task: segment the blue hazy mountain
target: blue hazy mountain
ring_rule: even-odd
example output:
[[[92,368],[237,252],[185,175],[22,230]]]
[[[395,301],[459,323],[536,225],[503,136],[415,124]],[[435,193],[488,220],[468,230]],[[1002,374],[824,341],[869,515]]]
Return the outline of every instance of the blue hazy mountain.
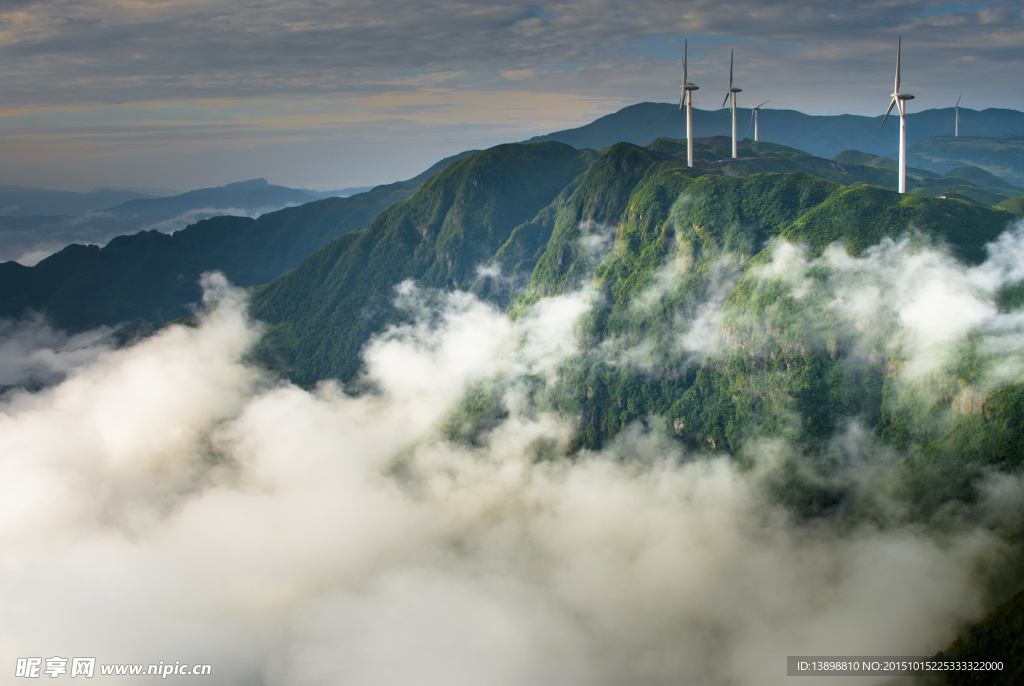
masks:
[[[241,216],[217,216],[197,222],[172,234],[153,229],[116,237],[104,246],[72,244],[30,267],[11,261],[0,263],[0,316],[19,317],[28,308],[44,312],[51,322],[64,329],[79,330],[136,319],[158,324],[189,314],[201,295],[197,280],[204,271],[221,270],[236,284],[244,286],[266,283],[297,266],[333,238],[367,225],[381,210],[410,196],[428,179],[454,161],[474,152],[469,151],[443,160],[411,180],[380,186],[362,194],[318,200],[252,218]],[[258,190],[267,186],[265,181],[232,184],[242,195],[263,202]],[[178,198],[168,198],[170,211],[179,212],[184,205],[172,203]],[[200,190],[187,195],[204,199],[211,197]]]
[[[361,187],[351,187],[337,190],[321,191],[303,189],[304,192],[321,199],[335,197],[347,197],[372,190],[375,186],[363,186]]]
[[[268,184],[264,179],[255,179],[213,188],[201,189],[162,198],[142,197],[137,193],[121,191],[100,191],[84,195],[96,205],[108,198],[110,203],[71,216],[43,209],[42,202],[51,195],[38,195],[39,212],[32,216],[13,214],[0,217],[0,258],[33,262],[72,243],[103,245],[116,236],[149,230],[171,233],[203,219],[221,215],[254,216],[286,207],[308,203],[321,197],[306,191]],[[69,202],[58,203],[52,207],[70,207]]]
[[[929,171],[946,174],[958,167],[965,165],[982,170],[1007,182],[1019,186],[1024,185],[1024,135],[1004,135],[997,137],[957,136],[929,136],[919,141],[908,149],[908,163]]]
[[[794,110],[761,109],[759,116],[759,139],[799,149],[823,158],[830,158],[847,149],[853,149],[877,155],[887,155],[898,149],[898,122],[893,117],[880,129],[882,116],[837,115],[831,116],[808,115]],[[647,102],[629,106],[586,125],[532,138],[530,142],[559,141],[576,147],[598,149],[623,141],[643,146],[660,137],[686,138],[686,119],[676,104]],[[1024,113],[1014,110],[993,108],[980,111],[960,107],[961,135],[992,137],[1024,134]],[[929,136],[950,136],[954,133],[955,115],[953,107],[907,113],[908,144],[912,145]],[[693,129],[695,139],[731,134],[731,115],[729,109],[705,110],[693,108]],[[750,108],[737,108],[738,133],[740,137],[753,138],[753,130],[748,130],[751,114]]]
[[[14,185],[0,185],[0,216],[17,217],[40,215],[76,215],[91,211],[107,208],[136,199],[151,199],[179,193],[146,192],[140,189],[124,189],[102,188],[87,192],[61,191]]]

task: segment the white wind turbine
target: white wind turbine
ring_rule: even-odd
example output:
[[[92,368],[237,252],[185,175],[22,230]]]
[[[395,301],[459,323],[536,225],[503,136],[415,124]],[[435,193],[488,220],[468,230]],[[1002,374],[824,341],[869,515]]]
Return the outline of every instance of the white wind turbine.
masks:
[[[759,140],[758,135],[758,115],[759,109],[770,101],[766,101],[755,107],[746,95],[745,98],[751,106],[752,110],[752,122],[754,130],[754,141],[756,142]],[[748,134],[750,127],[748,123]]]
[[[898,105],[900,120],[899,174],[898,193],[906,193],[906,158],[905,119],[906,101],[914,99],[914,95],[900,92],[900,70],[901,36],[898,36],[897,64],[895,78],[895,86],[891,102],[880,127],[884,124],[893,107]]]
[[[955,107],[955,137],[958,137],[959,133],[959,120],[960,122],[958,106],[963,93],[961,93],[956,102]]]
[[[687,144],[687,162],[689,167],[693,167],[692,124],[692,92],[700,88],[688,81],[687,61],[688,39],[684,44],[683,69],[683,83],[681,87],[680,104],[681,113],[685,104],[686,118]]]
[[[732,129],[732,157],[736,159],[737,155],[736,116],[736,93],[741,92],[743,89],[733,88],[733,52],[731,49],[730,58],[730,64],[729,87],[724,101],[722,106],[724,107],[731,97]]]

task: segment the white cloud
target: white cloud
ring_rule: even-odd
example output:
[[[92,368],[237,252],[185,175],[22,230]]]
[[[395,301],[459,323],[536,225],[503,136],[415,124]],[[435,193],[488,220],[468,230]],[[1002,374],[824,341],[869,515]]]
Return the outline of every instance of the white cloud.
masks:
[[[218,684],[456,684],[783,683],[786,654],[928,654],[948,643],[962,622],[978,617],[985,607],[973,573],[1001,549],[993,536],[969,528],[938,543],[912,529],[833,528],[828,522],[798,525],[766,498],[759,471],[740,472],[725,458],[693,463],[655,432],[627,431],[605,453],[536,459],[538,440],[566,444],[570,428],[553,416],[512,413],[478,448],[446,442],[437,429],[465,385],[502,371],[545,370],[571,347],[572,324],[582,307],[572,298],[551,301],[534,316],[515,322],[465,294],[444,295],[435,310],[409,284],[400,288],[400,302],[420,317],[373,340],[364,355],[378,392],[354,397],[332,382],[310,392],[270,380],[243,360],[260,332],[246,317],[243,296],[212,276],[205,286],[218,302],[198,328],[169,327],[131,348],[105,353],[52,389],[7,400],[0,417],[0,662],[27,655],[95,655],[100,662],[188,661],[212,664]]]
[[[1024,234],[1019,228],[1006,232],[989,246],[990,259],[974,268],[964,266],[942,250],[924,247],[910,237],[895,241],[886,238],[856,258],[849,256],[840,244],[831,245],[820,258],[811,258],[805,249],[780,240],[774,247],[771,260],[751,272],[764,282],[782,282],[799,304],[804,331],[812,345],[825,340],[827,327],[832,329],[830,335],[855,344],[865,356],[873,350],[901,359],[906,363],[901,372],[908,380],[934,374],[951,361],[971,333],[981,334],[979,346],[989,377],[985,383],[990,387],[1004,385],[1024,373],[1024,364],[1018,343],[1024,341],[1024,320],[1019,313],[1000,313],[995,303],[1001,287],[1019,282],[1022,276],[1013,259],[1024,250]]]

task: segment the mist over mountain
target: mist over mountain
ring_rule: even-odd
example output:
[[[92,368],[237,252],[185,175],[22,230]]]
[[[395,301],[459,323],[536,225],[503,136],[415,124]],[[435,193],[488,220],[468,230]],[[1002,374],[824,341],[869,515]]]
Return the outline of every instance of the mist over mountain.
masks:
[[[373,186],[365,186],[361,187],[353,187],[332,191],[316,191],[306,190],[305,192],[315,195],[320,198],[335,197],[347,197],[372,190]]]
[[[156,192],[148,192],[132,189],[98,189],[85,193],[52,190],[3,184],[0,188],[0,216],[11,217],[20,217],[40,215],[75,215],[90,211],[108,208],[135,199],[149,199],[177,194],[177,192],[162,193]]]
[[[155,230],[117,237],[104,246],[73,244],[29,268],[16,262],[0,263],[0,316],[21,317],[28,309],[45,313],[49,323],[74,332],[141,319],[158,325],[192,313],[202,294],[197,281],[202,273],[216,269],[228,275],[237,285],[248,286],[269,282],[302,262],[331,239],[366,224],[383,209],[408,197],[436,172],[472,151],[444,159],[411,180],[376,187],[368,192],[345,198],[328,198],[257,217],[219,216],[204,220],[171,234]],[[249,184],[258,190],[263,185]]]
[[[220,269],[236,283],[247,286],[268,282],[300,263],[328,241],[354,228],[363,228],[380,210],[409,196],[419,185],[449,164],[474,153],[468,151],[442,161],[411,181],[379,187],[370,193],[353,196],[344,202],[318,203],[268,214],[254,221],[242,218],[222,217],[201,222],[170,237],[149,232],[119,238],[103,249],[72,246],[29,269],[13,264],[0,266],[5,288],[0,294],[0,313],[17,317],[26,307],[46,311],[52,323],[75,331],[142,318],[158,324],[188,313],[187,303],[199,302],[198,277],[203,270]],[[728,159],[728,139],[716,138],[696,142],[698,165],[702,173],[744,175],[767,172],[810,174],[845,185],[869,183],[895,190],[898,178],[889,159],[849,150],[830,161],[778,144],[745,142],[741,159]],[[1015,212],[1011,194],[1024,191],[980,171],[943,176],[911,168],[908,179],[909,189],[935,197],[959,198],[986,205],[1009,203],[1006,209]],[[686,153],[678,141],[658,139],[648,149],[677,160]],[[510,256],[523,250],[520,236],[499,251],[504,268],[511,269]],[[496,221],[494,207],[470,211],[471,220],[453,217],[451,221]],[[366,268],[378,275],[370,281],[391,278],[392,268],[378,265]],[[350,289],[361,294],[368,284],[356,277]],[[504,182],[490,184],[504,194],[517,186]],[[524,177],[532,173],[527,167],[504,171]],[[501,202],[511,206],[520,201],[503,195]],[[493,246],[476,255],[481,260],[492,254]],[[353,351],[363,343],[355,340]]]
[[[264,179],[255,179],[215,188],[203,189],[161,198],[141,197],[134,193],[126,194],[136,197],[124,200],[125,193],[114,191],[87,195],[122,199],[74,216],[52,216],[62,214],[54,210],[69,203],[58,204],[33,216],[23,215],[0,216],[0,259],[32,263],[72,243],[103,245],[116,236],[147,230],[172,233],[200,220],[220,215],[255,216],[293,205],[302,205],[319,197],[308,192],[268,184]],[[38,206],[41,211],[44,203],[40,202]]]

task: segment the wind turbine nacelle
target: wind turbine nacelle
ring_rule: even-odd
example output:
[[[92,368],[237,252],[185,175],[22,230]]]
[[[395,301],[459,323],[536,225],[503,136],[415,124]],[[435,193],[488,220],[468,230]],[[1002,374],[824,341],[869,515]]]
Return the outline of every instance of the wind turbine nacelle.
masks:
[[[683,84],[683,88],[687,91],[694,91],[699,89],[700,88],[691,83],[685,83],[687,84]]]
[[[729,92],[731,93],[735,93],[742,92],[742,89],[740,88],[729,88]]]
[[[892,97],[899,100],[911,100],[916,99],[914,95],[907,93],[902,93],[896,92],[898,93],[894,93]]]

